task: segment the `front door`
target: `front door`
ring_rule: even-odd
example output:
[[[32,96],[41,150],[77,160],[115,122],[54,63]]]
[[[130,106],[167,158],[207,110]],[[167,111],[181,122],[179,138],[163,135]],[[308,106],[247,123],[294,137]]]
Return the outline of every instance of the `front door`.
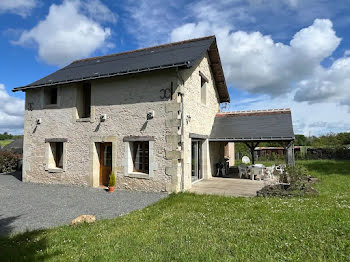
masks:
[[[109,176],[112,170],[112,143],[100,143],[100,185],[107,186],[108,186],[109,182]]]
[[[192,163],[191,178],[192,182],[202,179],[202,141],[198,140],[192,140],[191,151],[192,157],[191,161]]]

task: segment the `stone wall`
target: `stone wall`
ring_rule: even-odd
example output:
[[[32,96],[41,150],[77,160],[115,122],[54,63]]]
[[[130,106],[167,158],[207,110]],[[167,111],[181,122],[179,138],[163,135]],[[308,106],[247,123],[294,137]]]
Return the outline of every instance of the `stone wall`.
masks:
[[[191,142],[190,133],[204,136],[209,136],[211,132],[215,116],[219,112],[220,106],[219,97],[215,85],[214,78],[209,65],[209,58],[207,55],[197,64],[199,65],[192,68],[181,72],[181,75],[184,82],[184,116],[185,120],[184,127],[184,131],[183,146],[184,150],[183,154],[184,162],[184,186],[185,190],[191,188]],[[212,165],[216,164],[211,162],[210,160],[209,145],[208,141],[204,139],[202,145],[203,163],[202,161],[203,169],[203,176],[206,180],[212,176]],[[200,73],[206,77],[208,81],[207,84],[206,104],[201,103],[201,78]]]
[[[43,107],[43,91],[39,89],[26,91],[26,107],[25,116],[23,180],[32,182],[72,184],[86,186],[92,186],[97,171],[93,164],[93,160],[97,151],[93,149],[95,142],[104,141],[113,141],[113,168],[116,173],[117,181],[117,188],[150,191],[179,191],[181,154],[179,147],[181,141],[180,132],[180,104],[177,97],[178,76],[176,70],[163,70],[101,80],[91,81],[92,98],[91,119],[77,120],[76,101],[78,83],[59,87],[59,106],[47,108]],[[153,175],[147,178],[135,178],[124,175],[125,144],[122,139],[126,136],[154,136]],[[66,164],[65,171],[52,173],[45,171],[47,146],[44,140],[51,138],[66,138]],[[146,121],[146,113],[154,110],[154,119]],[[108,119],[104,122],[100,122],[100,114],[106,114]],[[36,123],[36,119],[41,119],[41,125]],[[171,87],[174,95],[169,96]]]

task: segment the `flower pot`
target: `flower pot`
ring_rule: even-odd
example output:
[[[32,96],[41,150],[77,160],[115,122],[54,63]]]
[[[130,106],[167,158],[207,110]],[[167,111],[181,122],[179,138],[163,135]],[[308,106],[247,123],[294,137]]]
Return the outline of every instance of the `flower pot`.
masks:
[[[108,191],[110,192],[114,192],[114,187],[109,186]]]

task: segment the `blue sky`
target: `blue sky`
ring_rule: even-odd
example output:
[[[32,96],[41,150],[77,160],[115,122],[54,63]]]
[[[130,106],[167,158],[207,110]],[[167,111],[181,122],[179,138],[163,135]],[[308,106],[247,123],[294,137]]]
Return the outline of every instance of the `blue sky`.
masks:
[[[118,1],[96,0],[61,0],[53,1],[31,0],[1,0],[0,5],[0,132],[6,131],[19,134],[23,132],[23,93],[11,93],[12,88],[28,84],[55,71],[75,59],[124,51],[164,43],[215,34],[217,39],[232,103],[226,106],[227,110],[243,110],[277,108],[292,108],[295,133],[317,135],[333,132],[350,131],[350,29],[350,0],[336,0],[332,1],[320,0],[218,0],[214,1],[204,0],[195,1],[127,0]]]

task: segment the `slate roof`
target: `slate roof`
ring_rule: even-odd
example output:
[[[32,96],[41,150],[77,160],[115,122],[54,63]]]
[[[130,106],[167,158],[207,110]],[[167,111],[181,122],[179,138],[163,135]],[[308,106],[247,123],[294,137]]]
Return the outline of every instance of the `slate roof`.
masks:
[[[211,134],[209,138],[210,141],[230,141],[234,142],[245,141],[279,141],[283,140],[287,141],[292,140],[295,138],[293,129],[292,118],[290,109],[276,109],[272,110],[266,110],[244,111],[222,113],[218,113],[215,118]]]
[[[129,74],[169,68],[190,68],[208,52],[213,73],[221,102],[229,102],[230,100],[217,47],[215,35],[207,37],[178,42],[141,49],[137,50],[97,57],[90,58],[74,61],[69,65],[45,77],[26,86],[14,88],[13,91],[24,91],[31,88],[36,88],[83,81]]]

